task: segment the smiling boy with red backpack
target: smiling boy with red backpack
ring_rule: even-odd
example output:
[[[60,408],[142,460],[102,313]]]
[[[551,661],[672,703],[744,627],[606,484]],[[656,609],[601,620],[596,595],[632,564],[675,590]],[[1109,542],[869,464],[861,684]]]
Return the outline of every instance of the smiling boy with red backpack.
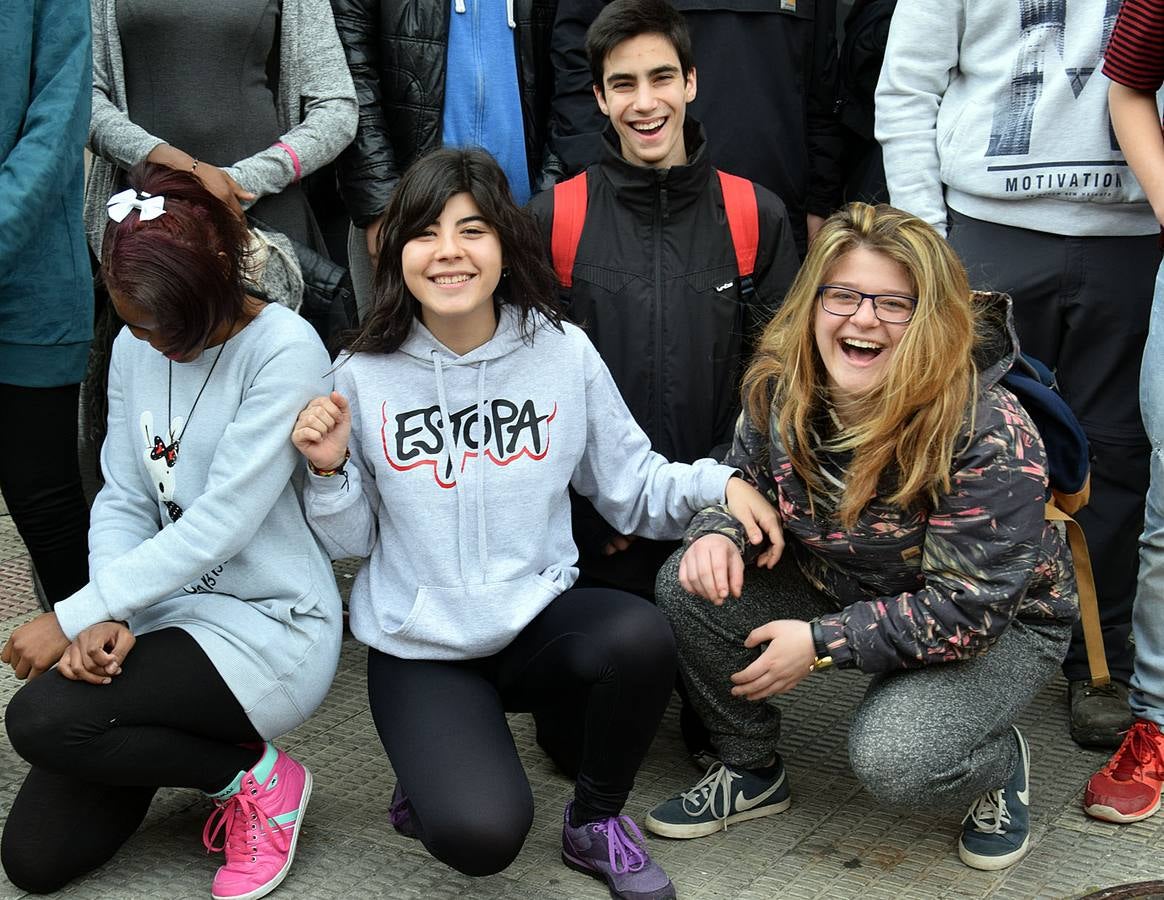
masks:
[[[690,40],[683,17],[664,0],[615,0],[594,20],[586,36],[597,104],[610,121],[604,136],[603,159],[580,174],[533,199],[531,206],[552,256],[572,318],[585,328],[610,370],[635,419],[649,435],[655,450],[674,460],[691,461],[728,445],[739,406],[738,383],[752,334],[756,336],[778,306],[797,269],[797,258],[787,213],[781,200],[760,185],[716,171],[710,163],[702,127],[684,113],[696,93],[696,74]],[[672,548],[616,536],[592,511],[576,503],[575,529],[584,577],[651,596],[656,571]]]
[[[703,127],[685,114],[697,91],[691,40],[683,17],[665,0],[613,0],[592,22],[585,38],[596,102],[608,120],[601,161],[530,202],[558,276],[569,314],[593,340],[637,423],[646,431],[655,450],[678,462],[726,452],[739,409],[739,380],[752,344],[782,299],[799,266],[792,228],[783,202],[762,186],[712,168]],[[582,584],[620,588],[652,599],[656,572],[677,545],[621,536],[584,499],[574,496],[573,520]],[[561,768],[570,773],[571,722],[554,722],[538,717],[538,740]],[[682,724],[689,748],[698,756],[706,741],[703,729],[685,708]]]

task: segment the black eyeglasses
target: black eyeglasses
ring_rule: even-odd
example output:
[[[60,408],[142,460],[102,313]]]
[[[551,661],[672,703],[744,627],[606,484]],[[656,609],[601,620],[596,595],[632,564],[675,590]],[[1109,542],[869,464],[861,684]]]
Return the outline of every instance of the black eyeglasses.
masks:
[[[856,314],[865,300],[870,300],[876,317],[881,321],[890,324],[904,324],[910,321],[916,309],[917,299],[906,295],[882,294],[869,294],[850,288],[833,285],[823,285],[818,288],[817,294],[825,311],[836,316],[850,317]]]

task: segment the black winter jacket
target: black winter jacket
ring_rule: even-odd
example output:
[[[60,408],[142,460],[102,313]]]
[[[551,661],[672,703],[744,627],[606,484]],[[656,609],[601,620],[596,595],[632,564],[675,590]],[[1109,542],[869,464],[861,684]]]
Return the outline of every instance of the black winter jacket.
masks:
[[[362,228],[382,213],[401,174],[419,155],[440,146],[445,89],[446,57],[451,5],[447,0],[332,0],[335,23],[346,53],[359,104],[359,120],[356,138],[337,160],[341,196],[353,221]],[[544,151],[553,83],[549,46],[556,0],[514,0],[516,55],[531,186],[551,184],[563,171]]]
[[[698,93],[687,112],[704,122],[713,165],[767,187],[785,201],[799,244],[803,245],[806,212],[827,216],[841,201],[843,143],[834,110],[837,72],[836,0],[671,0],[687,21],[694,45]],[[599,160],[599,135],[607,124],[593,97],[592,80],[585,53],[585,30],[609,0],[559,0],[552,40],[555,85],[550,130],[550,146],[571,174]]]
[[[755,293],[746,309],[741,305],[737,282],[738,270],[719,185],[707,153],[701,127],[688,116],[685,131],[689,162],[666,170],[637,166],[622,160],[613,128],[604,135],[604,157],[587,171],[588,209],[575,261],[573,288],[562,295],[573,319],[585,328],[608,366],[632,414],[650,437],[654,449],[672,460],[690,462],[730,443],[739,406],[738,387],[747,348],[746,339],[757,336],[783,298],[796,272],[797,260],[785,205],[765,188],[755,186],[759,219],[759,248],[754,277]],[[549,190],[531,200],[530,208],[538,220],[547,249],[551,244],[554,194]]]

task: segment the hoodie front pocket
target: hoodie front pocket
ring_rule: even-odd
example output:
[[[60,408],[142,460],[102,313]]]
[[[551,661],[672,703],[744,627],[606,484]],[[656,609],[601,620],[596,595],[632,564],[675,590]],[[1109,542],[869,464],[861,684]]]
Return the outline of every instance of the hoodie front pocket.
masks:
[[[537,573],[506,581],[456,586],[419,586],[413,606],[404,622],[393,636],[394,641],[409,645],[410,656],[433,659],[458,659],[488,656],[507,646],[535,616],[545,608],[562,590],[561,585]]]

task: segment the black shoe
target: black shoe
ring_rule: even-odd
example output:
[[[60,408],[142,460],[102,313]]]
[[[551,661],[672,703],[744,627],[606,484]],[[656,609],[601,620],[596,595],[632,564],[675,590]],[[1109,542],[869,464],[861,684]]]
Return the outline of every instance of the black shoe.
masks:
[[[1128,705],[1128,687],[1120,682],[1113,681],[1103,687],[1095,686],[1088,680],[1074,680],[1069,682],[1070,730],[1072,739],[1082,747],[1094,749],[1116,749],[1122,744],[1123,734],[1133,725],[1133,717]]]

